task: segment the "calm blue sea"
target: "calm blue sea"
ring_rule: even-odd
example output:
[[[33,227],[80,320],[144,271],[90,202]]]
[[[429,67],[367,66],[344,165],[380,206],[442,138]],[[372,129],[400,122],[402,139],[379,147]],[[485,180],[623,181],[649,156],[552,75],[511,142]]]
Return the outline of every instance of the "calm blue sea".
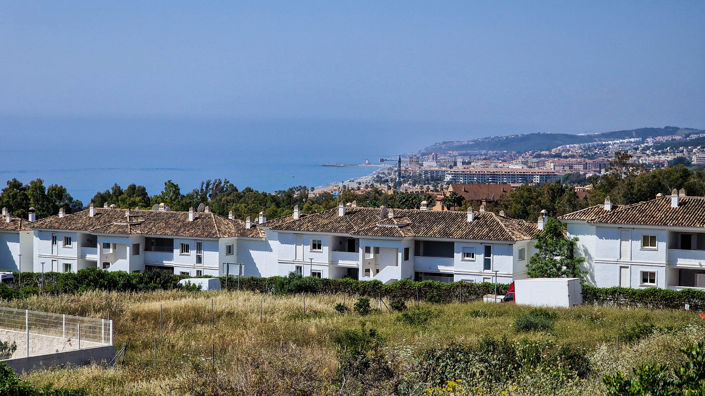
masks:
[[[450,138],[475,138],[462,125],[443,125],[347,121],[257,120],[133,118],[32,118],[0,117],[0,184],[3,188],[8,180],[15,177],[25,182],[41,177],[48,184],[60,184],[66,186],[71,194],[85,203],[98,191],[106,190],[115,183],[125,186],[130,183],[145,185],[151,195],[159,193],[168,178],[179,184],[183,193],[189,192],[205,179],[226,178],[242,189],[247,186],[270,192],[296,185],[315,186],[370,174],[375,168],[341,168],[321,167],[322,163],[378,163],[380,157],[416,151],[426,145]]]

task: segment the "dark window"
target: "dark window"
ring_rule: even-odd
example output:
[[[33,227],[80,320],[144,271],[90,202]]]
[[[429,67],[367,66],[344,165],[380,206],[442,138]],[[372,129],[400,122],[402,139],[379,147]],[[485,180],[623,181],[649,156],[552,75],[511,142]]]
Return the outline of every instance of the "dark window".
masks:
[[[145,238],[145,251],[154,251],[169,252],[173,251],[173,243],[174,245],[173,239],[167,238]]]
[[[454,244],[451,242],[427,241],[415,241],[415,256],[436,257],[452,258],[454,255]]]
[[[484,259],[483,270],[492,270],[492,249],[490,245],[485,245],[484,248]]]
[[[203,271],[201,270],[196,270],[196,276],[203,276]]]
[[[140,253],[140,244],[138,243],[132,245],[132,255],[139,255]]]
[[[104,269],[108,269],[110,266],[110,262],[103,262],[102,264],[102,268]]]
[[[312,271],[311,276],[315,278],[321,278],[322,276],[322,275],[321,271]]]
[[[299,265],[295,266],[295,274],[298,276],[302,276],[303,268],[302,266],[297,266]]]
[[[692,248],[692,235],[690,234],[681,234],[681,249],[686,250],[691,250]]]
[[[57,245],[57,237],[54,235],[52,235],[51,240],[51,244],[53,245]]]
[[[411,250],[407,247],[405,248],[404,249],[404,261],[408,261],[409,259],[410,254],[409,250]]]

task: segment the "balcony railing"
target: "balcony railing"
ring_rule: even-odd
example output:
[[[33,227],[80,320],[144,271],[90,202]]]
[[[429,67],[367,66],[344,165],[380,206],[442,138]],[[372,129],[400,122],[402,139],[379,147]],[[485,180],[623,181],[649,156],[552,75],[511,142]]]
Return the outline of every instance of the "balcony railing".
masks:
[[[673,249],[669,249],[668,256],[668,263],[673,266],[681,268],[705,268],[705,250],[693,250]]]
[[[97,248],[95,247],[81,247],[81,257],[85,259],[86,258],[89,256],[92,256],[97,257]]]
[[[359,260],[359,252],[347,252],[333,251],[331,257],[331,262],[333,265],[346,266],[346,267],[353,266],[358,266]]]

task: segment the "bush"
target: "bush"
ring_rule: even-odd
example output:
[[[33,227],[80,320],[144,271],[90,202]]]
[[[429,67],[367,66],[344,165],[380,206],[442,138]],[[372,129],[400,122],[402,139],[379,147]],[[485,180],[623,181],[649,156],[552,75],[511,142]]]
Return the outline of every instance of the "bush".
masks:
[[[354,305],[354,311],[363,316],[364,316],[368,315],[371,311],[370,303],[370,299],[366,297],[362,297],[358,299],[358,300]]]
[[[437,313],[429,309],[414,309],[406,312],[402,312],[397,319],[399,321],[409,325],[415,326],[419,326],[424,325],[431,319],[438,316]]]
[[[471,311],[470,311],[469,315],[474,318],[485,318],[489,316],[489,315],[486,311],[478,310],[473,310]]]
[[[4,342],[0,340],[0,360],[5,359],[9,359],[16,350],[17,346],[15,342],[9,343],[11,342]]]
[[[622,329],[619,334],[620,339],[627,343],[633,342],[650,335],[656,330],[656,326],[652,324],[636,324],[626,329]]]
[[[59,388],[37,388],[22,380],[4,363],[0,362],[0,395],[25,396],[80,396],[88,394],[83,390],[70,390]]]
[[[346,330],[335,336],[333,340],[337,347],[340,366],[338,375],[344,385],[348,389],[341,389],[342,394],[369,394],[374,390],[378,390],[381,383],[394,377],[394,373],[386,359],[382,350],[385,340],[372,328],[367,330],[363,322],[360,331]],[[350,380],[353,384],[347,384]]]
[[[662,309],[683,309],[687,303],[692,310],[705,310],[705,291],[690,289],[676,290],[652,288],[644,289],[635,289],[615,287],[611,288],[599,288],[587,285],[583,285],[583,300],[585,304],[590,304],[628,306],[653,308]]]
[[[517,318],[515,322],[515,328],[517,332],[540,331],[552,330],[554,322],[557,317],[556,313],[543,309],[534,309],[529,312]]]
[[[405,311],[407,308],[406,304],[404,300],[400,298],[395,298],[390,301],[390,306],[393,310],[401,312],[401,311]]]
[[[341,303],[339,303],[334,306],[335,310],[341,314],[346,314],[349,310],[347,306]]]

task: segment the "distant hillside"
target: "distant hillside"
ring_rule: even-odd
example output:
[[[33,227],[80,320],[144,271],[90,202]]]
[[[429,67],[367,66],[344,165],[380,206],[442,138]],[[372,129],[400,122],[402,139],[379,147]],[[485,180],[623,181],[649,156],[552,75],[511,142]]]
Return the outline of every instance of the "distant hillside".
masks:
[[[705,133],[705,131],[695,129],[667,126],[663,128],[644,128],[588,134],[544,133],[538,133],[482,138],[465,141],[449,141],[437,143],[420,150],[420,154],[437,153],[452,151],[508,151],[521,152],[550,150],[561,145],[574,144],[621,139],[638,137],[643,138],[668,135],[688,135],[694,133]]]

